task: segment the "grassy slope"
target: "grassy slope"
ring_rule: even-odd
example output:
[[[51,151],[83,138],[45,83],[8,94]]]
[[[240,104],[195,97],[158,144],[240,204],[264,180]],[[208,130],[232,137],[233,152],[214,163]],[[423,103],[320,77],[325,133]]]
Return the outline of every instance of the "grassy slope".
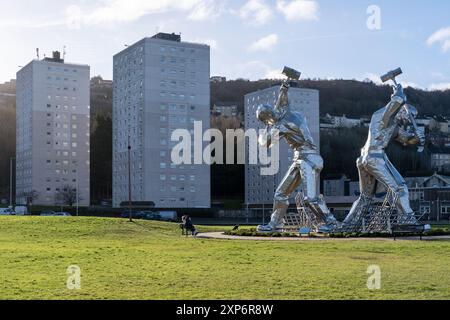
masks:
[[[140,221],[133,223],[118,219],[38,217],[0,217],[0,299],[208,299],[330,299],[353,298],[363,299],[401,298],[414,299],[450,297],[450,276],[448,269],[450,262],[450,242],[388,241],[354,240],[348,241],[290,242],[226,241],[204,240],[181,237],[177,225],[156,222]],[[82,289],[78,291],[66,290],[66,268],[72,264],[80,265],[82,272]],[[374,292],[366,289],[367,267],[373,264],[380,265],[382,272],[382,290]]]

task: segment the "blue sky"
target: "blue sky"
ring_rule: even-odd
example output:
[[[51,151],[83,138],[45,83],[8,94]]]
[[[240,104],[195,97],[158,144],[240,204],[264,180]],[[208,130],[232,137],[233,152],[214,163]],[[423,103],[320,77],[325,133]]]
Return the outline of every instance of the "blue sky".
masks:
[[[285,64],[303,71],[303,77],[316,78],[372,79],[377,81],[380,74],[399,66],[405,70],[401,80],[408,85],[429,89],[439,89],[450,88],[450,1],[400,0],[393,1],[381,0],[224,0],[43,0],[37,1],[11,0],[0,0],[0,32],[1,46],[0,83],[14,78],[19,66],[23,66],[36,56],[35,50],[38,46],[42,54],[67,46],[67,61],[90,64],[92,76],[98,74],[110,79],[112,75],[112,56],[124,48],[124,44],[131,44],[146,36],[151,36],[157,31],[182,33],[183,40],[208,43],[212,46],[211,57],[211,74],[233,78],[257,79],[277,76]],[[370,30],[366,21],[373,15],[366,12],[371,4],[379,7],[381,20],[380,29]]]

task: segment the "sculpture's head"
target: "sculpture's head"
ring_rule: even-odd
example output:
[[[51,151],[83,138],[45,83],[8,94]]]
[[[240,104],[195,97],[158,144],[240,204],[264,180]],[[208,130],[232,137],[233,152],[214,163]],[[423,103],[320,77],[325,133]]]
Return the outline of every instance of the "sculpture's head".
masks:
[[[418,112],[416,108],[413,106],[409,104],[406,104],[405,107],[407,108],[401,108],[396,117],[398,122],[405,124],[411,123],[410,122],[410,118],[406,109],[408,109],[410,114],[411,114],[414,119],[418,116]]]
[[[261,121],[267,125],[274,125],[276,122],[278,117],[277,116],[276,112],[272,106],[266,105],[260,105],[258,108],[256,113],[257,119]]]

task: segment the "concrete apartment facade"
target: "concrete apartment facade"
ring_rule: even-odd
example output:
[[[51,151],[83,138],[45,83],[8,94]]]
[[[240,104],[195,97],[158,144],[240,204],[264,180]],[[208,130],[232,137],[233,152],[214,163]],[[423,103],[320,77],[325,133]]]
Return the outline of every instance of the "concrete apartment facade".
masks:
[[[262,207],[270,212],[273,201],[273,197],[276,189],[292,163],[293,157],[293,153],[284,140],[281,140],[279,145],[280,159],[279,169],[278,173],[272,176],[264,176],[260,174],[261,165],[256,165],[246,164],[245,175],[245,205],[259,211]],[[289,91],[289,99],[292,111],[298,111],[304,115],[306,119],[317,146],[320,146],[319,111],[319,91],[310,89],[306,89],[295,87],[291,87]],[[245,96],[245,130],[252,129],[264,129],[264,125],[256,118],[256,111],[259,105],[264,104],[275,106],[279,92],[279,86],[274,86],[266,89],[250,93]],[[247,144],[246,149],[247,154],[249,149]]]
[[[171,160],[171,150],[178,142],[171,142],[171,133],[177,129],[186,129],[194,134],[194,121],[202,121],[203,130],[209,129],[210,123],[210,49],[207,45],[183,42],[178,35],[160,33],[151,38],[145,38],[122,51],[114,56],[113,117],[113,207],[119,207],[129,202],[128,146],[130,146],[131,170],[131,202],[154,206],[160,208],[197,208],[210,207],[210,166],[204,164],[198,165],[190,164],[174,165]]]
[[[90,203],[90,66],[66,63],[60,57],[58,52],[53,52],[53,58],[46,58],[42,60],[34,60],[20,70],[17,74],[17,84],[16,103],[17,109],[16,122],[17,128],[16,157],[16,203],[25,204],[31,200],[33,204],[42,205],[66,205],[61,196],[68,187],[78,191],[78,205],[87,207]],[[36,195],[35,199],[30,199],[31,192]]]

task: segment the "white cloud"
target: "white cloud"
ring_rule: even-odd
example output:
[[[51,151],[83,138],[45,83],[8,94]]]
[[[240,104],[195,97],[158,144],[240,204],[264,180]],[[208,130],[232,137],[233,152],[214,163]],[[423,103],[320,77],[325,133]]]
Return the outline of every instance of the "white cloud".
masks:
[[[192,40],[188,38],[186,41],[196,43],[202,44],[206,44],[210,46],[212,50],[217,50],[219,49],[218,42],[217,40],[213,39],[200,38],[196,38],[192,39]]]
[[[255,25],[263,25],[269,22],[273,17],[273,11],[271,7],[266,4],[264,0],[249,0],[239,11],[239,16],[250,24]]]
[[[445,41],[442,46],[442,50],[445,52],[446,52],[450,51],[450,39],[449,39]]]
[[[195,20],[204,20],[217,18],[221,13],[220,7],[216,5],[214,1],[210,0],[161,0],[157,1],[139,0],[104,0],[102,5],[92,8],[85,8],[84,11],[81,7],[74,5],[68,7],[65,12],[67,25],[73,28],[79,28],[83,26],[96,25],[106,23],[115,23],[132,22],[138,20],[144,16],[150,14],[163,13],[171,11],[188,12],[188,19]]]
[[[427,40],[427,44],[430,46],[436,43],[440,43],[443,52],[447,52],[450,51],[450,27],[446,27],[448,28],[443,28],[437,31],[430,36]]]
[[[215,20],[220,16],[224,9],[223,4],[224,3],[220,4],[216,1],[212,0],[206,0],[200,2],[191,12],[188,17],[188,19],[196,21],[200,21]]]
[[[383,83],[380,76],[373,73],[367,73],[363,78],[365,79],[362,81],[370,81],[377,85],[385,85],[389,84],[389,82]],[[401,83],[404,88],[409,88],[421,89],[421,86],[413,82],[403,81]]]
[[[441,91],[450,90],[450,83],[438,83],[430,85],[429,90],[434,91]]]
[[[364,77],[365,80],[368,80],[378,85],[382,85],[384,83],[381,80],[380,76],[377,75],[372,73],[367,73]]]
[[[424,89],[421,86],[413,82],[411,82],[405,81],[401,83],[404,88],[409,88],[420,89]]]
[[[278,38],[277,34],[271,34],[258,40],[250,45],[249,50],[252,51],[268,51],[272,49],[278,42]]]
[[[317,1],[311,0],[294,0],[290,1],[278,0],[277,3],[277,9],[285,16],[286,20],[290,21],[307,20],[319,20],[319,5]]]
[[[277,70],[270,70],[265,74],[264,78],[269,79],[286,79],[288,78],[284,75],[283,75],[281,71]]]
[[[239,77],[247,78],[251,80],[270,79],[282,79],[286,77],[281,74],[281,69],[279,70],[273,68],[264,62],[259,60],[255,60],[239,65],[237,69]]]

